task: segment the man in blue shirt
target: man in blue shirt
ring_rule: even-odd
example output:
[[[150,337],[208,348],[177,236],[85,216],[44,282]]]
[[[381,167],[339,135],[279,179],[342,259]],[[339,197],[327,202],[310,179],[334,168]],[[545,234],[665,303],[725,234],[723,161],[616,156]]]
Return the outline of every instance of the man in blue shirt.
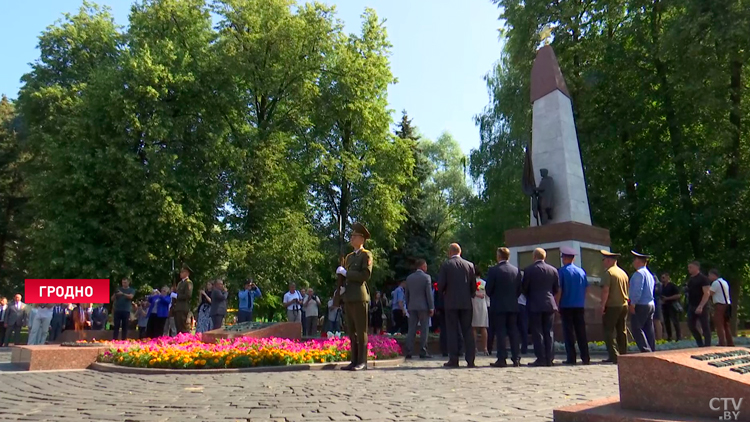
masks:
[[[248,279],[245,283],[245,288],[238,293],[239,300],[238,323],[252,321],[254,304],[254,300],[262,295],[261,290],[256,285],[252,279]]]
[[[585,271],[574,263],[576,251],[568,247],[561,247],[561,254],[563,265],[559,270],[560,290],[558,300],[562,322],[567,358],[564,364],[576,365],[576,354],[575,345],[577,341],[583,364],[586,365],[590,364],[590,360],[584,315],[584,307],[588,283]]]
[[[641,352],[655,352],[654,319],[655,310],[654,293],[655,281],[650,270],[647,267],[649,256],[631,250],[632,255],[634,256],[633,265],[636,270],[630,278],[629,287],[630,312],[632,316],[631,321],[631,331],[638,347]]]

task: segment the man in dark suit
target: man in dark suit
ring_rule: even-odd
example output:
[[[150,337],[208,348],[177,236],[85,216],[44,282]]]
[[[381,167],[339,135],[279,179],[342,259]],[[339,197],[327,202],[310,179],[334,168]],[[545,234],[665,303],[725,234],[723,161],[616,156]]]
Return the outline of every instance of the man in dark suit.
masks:
[[[68,315],[68,311],[67,306],[63,306],[63,304],[57,303],[53,309],[53,314],[52,319],[50,325],[50,341],[55,342],[61,334],[65,327],[66,322]]]
[[[427,265],[425,259],[417,259],[416,264],[417,270],[406,278],[405,296],[409,318],[408,321],[408,333],[406,339],[405,355],[407,359],[412,357],[412,353],[418,323],[421,327],[420,346],[420,358],[431,358],[427,351],[427,342],[429,331],[429,319],[434,313],[434,306],[431,277],[426,273],[427,269]]]
[[[5,314],[5,320],[4,324],[6,331],[4,342],[6,346],[9,346],[12,337],[14,345],[19,345],[21,331],[22,327],[28,325],[28,312],[26,306],[26,304],[21,301],[22,297],[20,294],[15,294],[13,302],[9,304]]]
[[[8,310],[8,303],[5,297],[0,296],[0,347],[3,347],[5,338],[6,329],[5,325],[5,321]]]
[[[215,329],[219,329],[223,327],[223,323],[227,312],[227,305],[228,291],[221,279],[214,281],[211,293],[211,305],[209,314],[212,322],[212,327]]]
[[[449,246],[448,254],[450,258],[441,265],[438,281],[438,289],[443,296],[447,331],[447,338],[449,355],[449,361],[443,365],[447,367],[458,367],[459,348],[458,343],[458,330],[462,332],[466,363],[471,368],[475,367],[475,342],[471,326],[473,314],[472,307],[472,301],[477,289],[474,265],[470,262],[461,258],[461,249],[458,244],[454,243]]]
[[[535,354],[537,359],[529,366],[552,366],[554,358],[553,328],[554,316],[558,309],[555,298],[559,290],[559,276],[556,268],[546,263],[546,251],[541,248],[536,248],[533,253],[534,264],[525,268],[522,281],[523,292],[527,299],[527,304]]]
[[[508,248],[502,247],[497,250],[497,258],[498,264],[490,268],[487,275],[486,293],[490,298],[490,317],[494,322],[493,326],[496,331],[497,349],[497,361],[490,365],[496,367],[507,367],[507,353],[505,345],[506,335],[509,339],[511,350],[511,359],[515,367],[520,366],[519,342],[517,325],[518,307],[518,298],[521,293],[521,275],[518,268],[509,263],[510,252]]]

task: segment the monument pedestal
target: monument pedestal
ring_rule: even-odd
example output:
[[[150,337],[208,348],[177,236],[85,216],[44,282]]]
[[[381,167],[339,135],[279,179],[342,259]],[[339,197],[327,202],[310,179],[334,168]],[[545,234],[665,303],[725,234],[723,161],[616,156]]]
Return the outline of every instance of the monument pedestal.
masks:
[[[607,422],[688,421],[694,422],[716,420],[750,422],[750,351],[742,348],[713,347],[649,353],[621,355],[618,360],[620,396],[603,399],[554,410],[554,422]]]
[[[601,250],[610,251],[610,239],[608,230],[590,225],[571,221],[567,222],[509,230],[505,232],[505,244],[511,251],[510,262],[521,269],[533,264],[533,249],[542,247],[547,253],[547,263],[557,268],[561,267],[560,248],[564,246],[570,247],[576,251],[576,264],[580,266],[586,271],[589,282],[589,287],[585,304],[585,317],[588,341],[603,341],[602,320],[599,310],[601,306],[601,281],[605,272],[601,262]],[[557,341],[562,341],[562,330],[560,318],[555,318],[555,337]]]

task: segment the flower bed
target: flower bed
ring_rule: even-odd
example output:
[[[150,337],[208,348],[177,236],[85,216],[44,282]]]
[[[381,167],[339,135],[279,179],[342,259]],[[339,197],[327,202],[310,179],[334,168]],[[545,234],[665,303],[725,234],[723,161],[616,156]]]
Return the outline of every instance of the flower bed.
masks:
[[[348,338],[315,339],[304,341],[298,341],[276,338],[250,338],[244,337],[222,340],[215,343],[202,343],[199,335],[182,334],[175,337],[166,337],[145,341],[118,341],[108,342],[112,348],[99,356],[98,362],[132,367],[186,369],[219,368],[237,368],[335,362],[349,361],[350,343]],[[395,340],[377,336],[369,336],[368,355],[371,360],[397,358],[402,350]]]

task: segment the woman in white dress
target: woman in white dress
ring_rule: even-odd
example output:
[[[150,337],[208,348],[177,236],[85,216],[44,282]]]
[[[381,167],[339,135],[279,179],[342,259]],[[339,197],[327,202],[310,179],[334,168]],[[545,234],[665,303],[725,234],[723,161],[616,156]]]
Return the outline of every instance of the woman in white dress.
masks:
[[[472,327],[476,339],[477,353],[482,353],[489,357],[487,346],[487,329],[489,325],[488,309],[489,305],[489,300],[485,291],[486,283],[481,277],[481,272],[477,268],[476,273],[477,291],[473,301],[473,310]]]

